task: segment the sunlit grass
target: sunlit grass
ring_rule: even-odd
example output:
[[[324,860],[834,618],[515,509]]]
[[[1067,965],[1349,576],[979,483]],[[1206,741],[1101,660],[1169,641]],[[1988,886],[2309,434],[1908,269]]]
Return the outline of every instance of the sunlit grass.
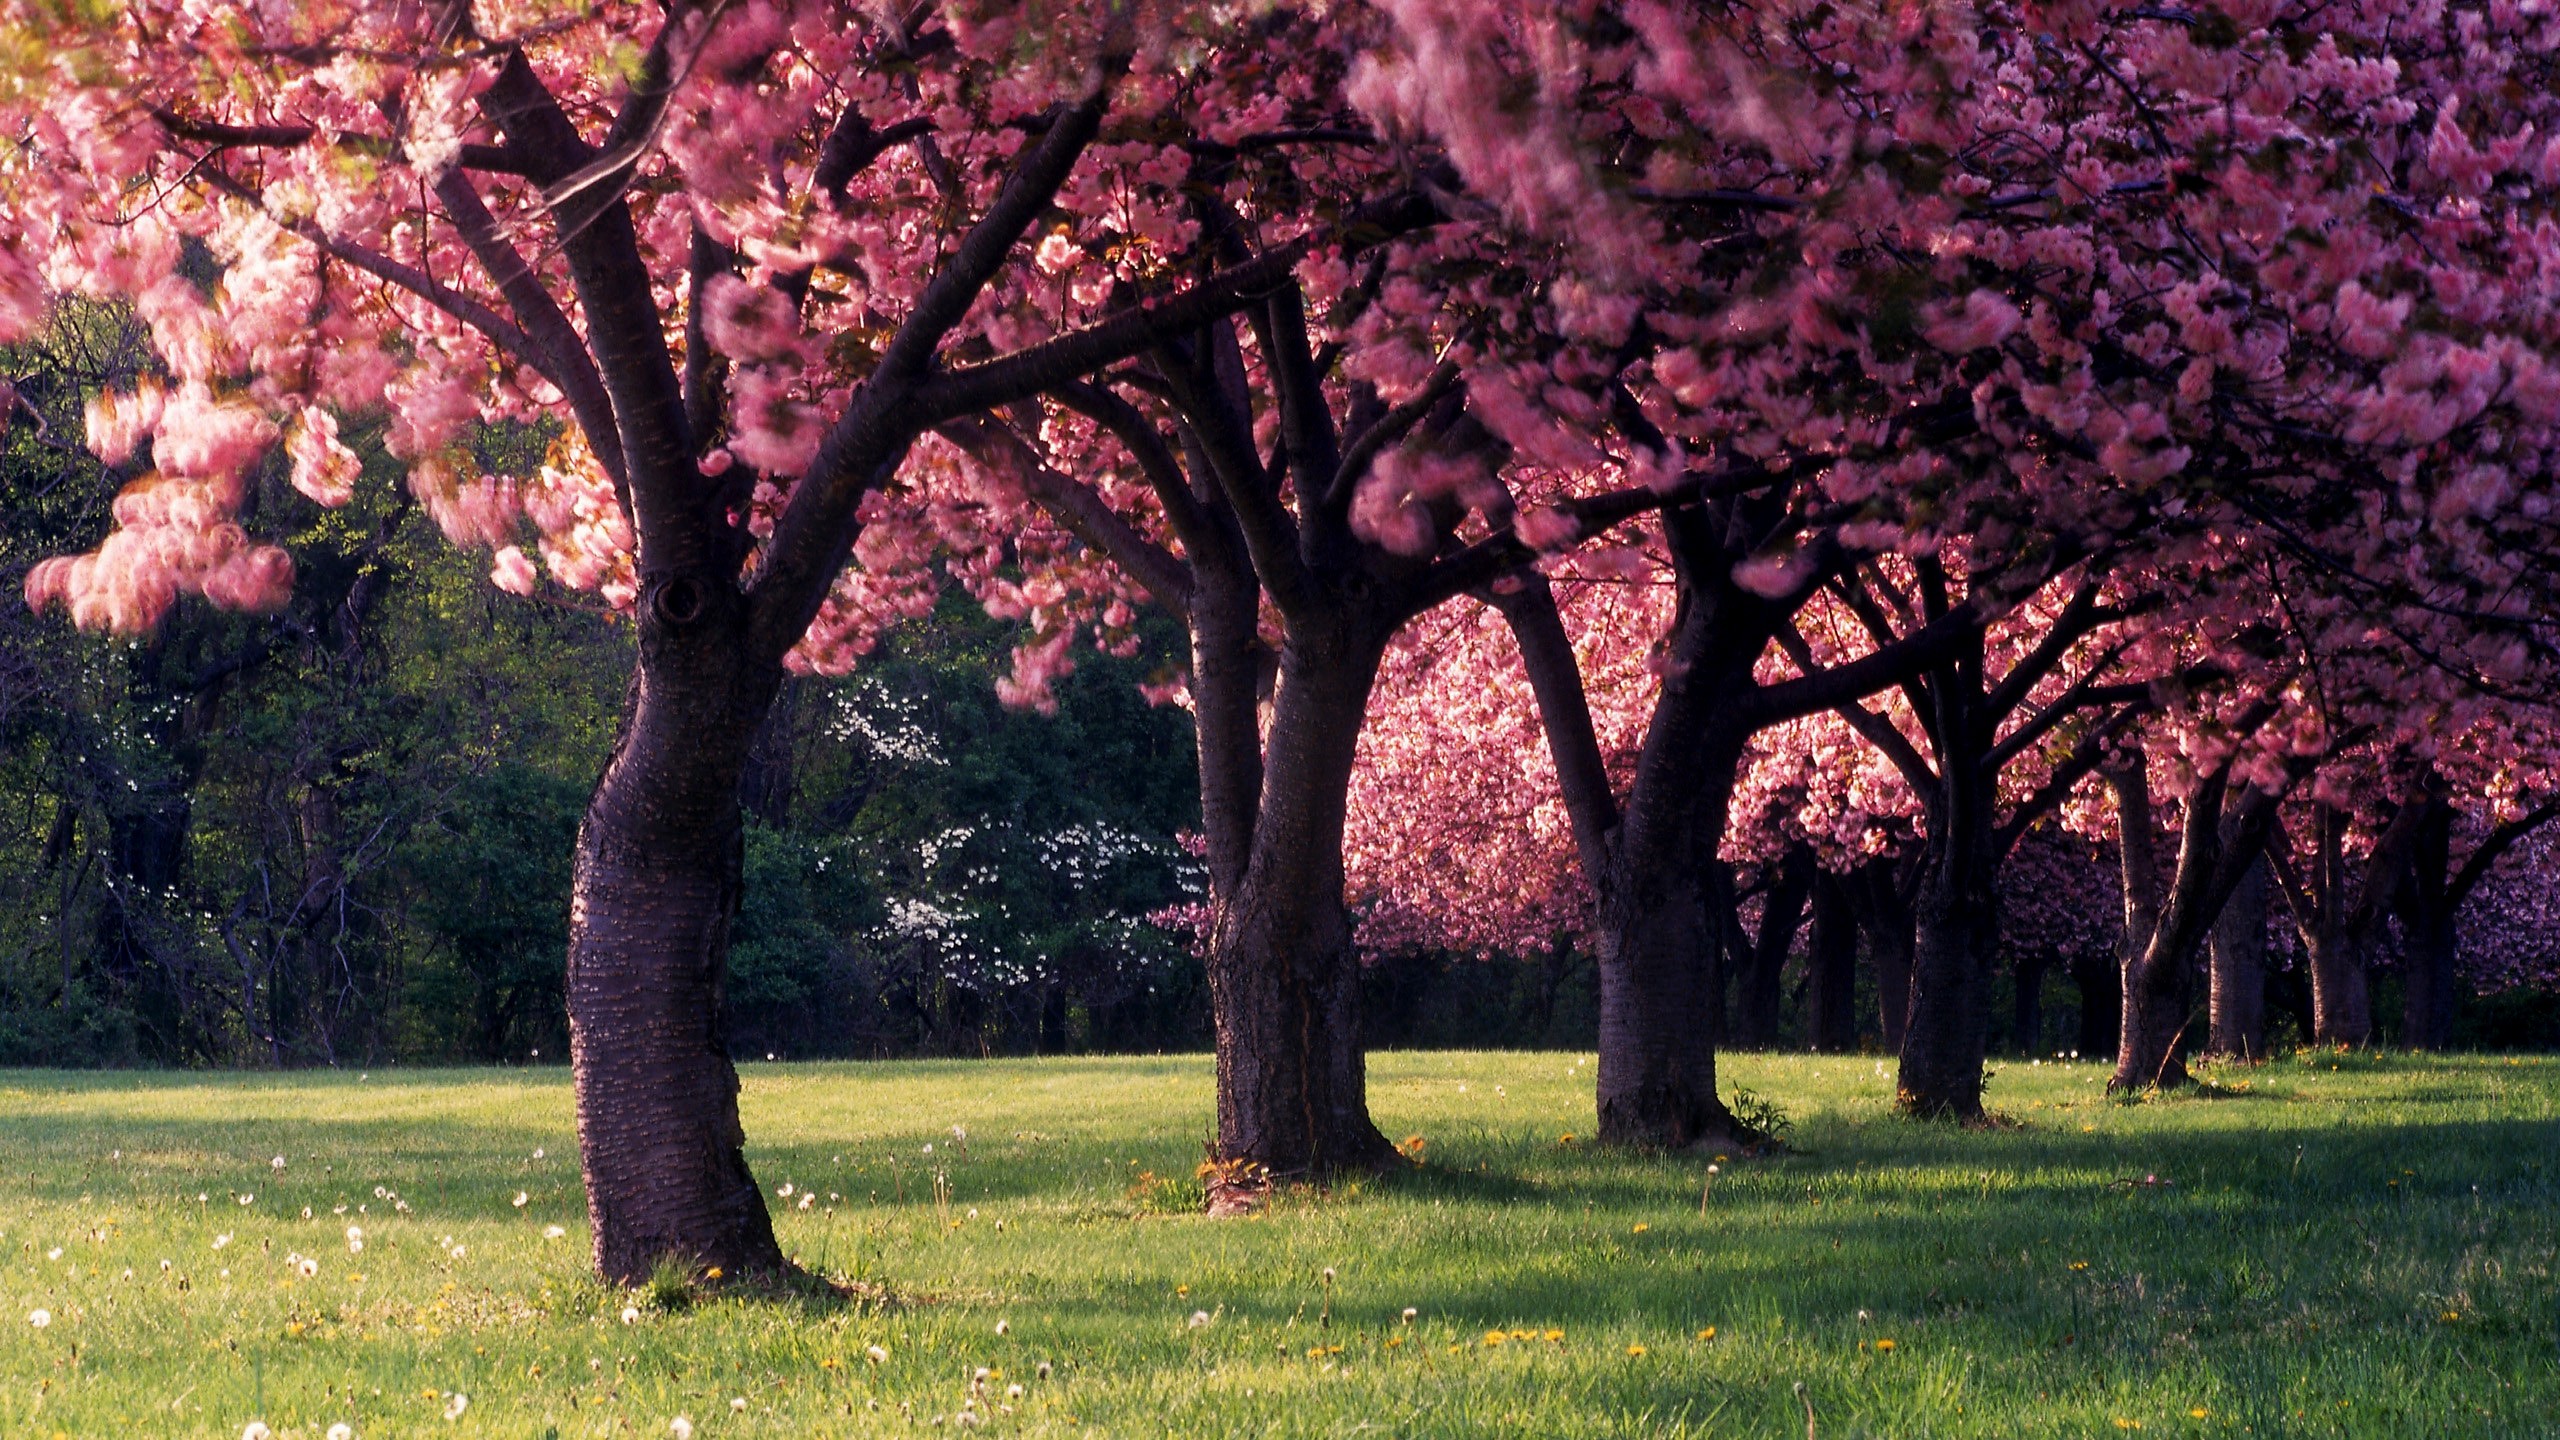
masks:
[[[0,1074],[0,1435],[274,1434],[664,1436],[679,1415],[702,1437],[960,1430],[1045,1435],[1781,1435],[1860,1436],[2521,1436],[2560,1433],[2560,1065],[2546,1059],[2303,1057],[2224,1075],[2220,1097],[2109,1103],[2098,1065],[2005,1065],[1991,1092],[2015,1126],[1974,1132],[1895,1121],[1874,1057],[1729,1056],[1726,1073],[1791,1115],[1795,1152],[1773,1160],[1711,1155],[1637,1159],[1591,1151],[1588,1056],[1441,1052],[1374,1057],[1373,1109],[1427,1157],[1413,1173],[1284,1200],[1264,1218],[1212,1221],[1176,1211],[1211,1116],[1205,1058],[745,1067],[751,1155],[788,1246],[808,1265],[885,1289],[888,1304],[713,1296],[675,1310],[589,1281],[566,1078],[559,1070],[209,1077]]]

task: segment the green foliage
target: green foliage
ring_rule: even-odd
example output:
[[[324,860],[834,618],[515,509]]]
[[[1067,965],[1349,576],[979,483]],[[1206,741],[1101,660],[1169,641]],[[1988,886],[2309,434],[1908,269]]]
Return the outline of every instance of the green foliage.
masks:
[[[416,898],[407,909],[417,952],[404,998],[410,1029],[401,1048],[408,1053],[457,1056],[486,1061],[522,1058],[539,1050],[564,1059],[568,1052],[562,987],[572,851],[586,790],[572,781],[513,762],[502,762],[490,771],[464,780],[404,853],[404,880]]]
[[[2002,1085],[2016,1127],[1984,1132],[1901,1122],[1873,1058],[1739,1055],[1724,1068],[1796,1117],[1794,1148],[1777,1158],[1727,1157],[1702,1210],[1705,1156],[1630,1156],[1557,1139],[1590,1127],[1589,1055],[1433,1052],[1377,1056],[1371,1087],[1389,1134],[1424,1136],[1425,1164],[1352,1188],[1280,1191],[1261,1219],[1207,1220],[1186,1186],[1213,1102],[1206,1058],[745,1065],[742,1104],[751,1157],[786,1251],[885,1289],[841,1298],[739,1291],[678,1273],[656,1298],[590,1281],[567,1077],[556,1070],[150,1078],[0,1073],[11,1164],[0,1168],[9,1296],[0,1327],[0,1428],[10,1434],[238,1436],[251,1419],[309,1438],[343,1422],[360,1435],[665,1435],[680,1414],[708,1437],[952,1432],[976,1367],[999,1371],[975,1399],[988,1433],[1071,1436],[1765,1437],[1802,1434],[1801,1383],[1826,1437],[2531,1437],[2559,1413],[2560,1061],[2383,1057],[2332,1072],[2325,1054],[2224,1074],[2224,1098],[2174,1097],[2122,1111],[2102,1103],[2103,1065],[2011,1066]]]

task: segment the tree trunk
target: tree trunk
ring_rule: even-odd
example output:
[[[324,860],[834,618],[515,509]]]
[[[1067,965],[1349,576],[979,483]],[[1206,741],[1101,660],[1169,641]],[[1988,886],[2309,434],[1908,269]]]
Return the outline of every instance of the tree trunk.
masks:
[[[1996,776],[1986,764],[1991,738],[1982,720],[1982,653],[1979,635],[1967,650],[1937,672],[1930,689],[1940,750],[1938,795],[1914,918],[1909,1018],[1900,1052],[1896,1102],[1906,1113],[1923,1118],[1980,1119],[1992,972],[1998,944],[1996,885],[1998,854],[1993,822]]]
[[[1884,1049],[1898,1055],[1904,1042],[1911,1007],[1912,969],[1915,938],[1912,908],[1902,897],[1897,862],[1889,858],[1870,861],[1850,878],[1876,984],[1879,1026]]]
[[[722,593],[679,578],[653,594],[643,623],[640,663],[615,749],[581,825],[574,873],[566,990],[582,1156],[598,1272],[609,1281],[637,1283],[663,1262],[736,1276],[787,1271],[758,1187],[744,1159],[736,1074],[724,1042],[723,991],[729,928],[740,897],[743,837],[738,787],[746,755],[780,675],[746,673],[734,615],[721,614]]]
[[[2122,996],[2120,970],[2112,958],[2086,955],[2073,959],[2069,970],[2080,994],[2076,1054],[2092,1059],[2112,1053],[2119,1033]]]
[[[1381,646],[1363,637],[1300,636],[1285,651],[1264,752],[1261,799],[1253,818],[1249,854],[1239,882],[1216,902],[1207,967],[1216,1033],[1218,1160],[1284,1175],[1310,1175],[1386,1163],[1395,1153],[1366,1111],[1364,1061],[1358,1038],[1359,967],[1344,899],[1342,845],[1348,785]]]
[[[1666,1149],[1745,1138],[1716,1090],[1714,992],[1719,984],[1716,944],[1701,872],[1692,866],[1640,866],[1620,857],[1604,881],[1594,917],[1600,985],[1597,1092],[1599,1138],[1603,1143]]]
[[[1730,929],[1732,941],[1726,952],[1740,963],[1735,1010],[1726,1043],[1735,1048],[1764,1049],[1773,1047],[1778,1040],[1785,964],[1801,925],[1816,863],[1810,847],[1791,847],[1779,863],[1779,872],[1764,891],[1760,924],[1757,936],[1745,936],[1737,918]]]
[[[2265,1058],[2265,987],[2264,964],[2268,872],[2264,860],[2250,866],[2214,926],[2209,943],[2210,1054],[2253,1062]]]
[[[2124,957],[2121,968],[2123,1002],[2118,1039],[2118,1068],[2108,1085],[2111,1090],[2175,1087],[2190,1080],[2181,1055],[2193,1012],[2192,956],[2182,947],[2161,943],[2164,936],[2156,935],[2151,942]]]
[[[2411,864],[2398,893],[2404,948],[2403,1045],[2412,1050],[2441,1050],[2450,1045],[2456,994],[2454,963],[2457,948],[2456,901],[2450,890],[2451,807],[2440,800],[2431,800],[2432,808],[2414,845]]]
[[[2307,948],[2311,986],[2315,1043],[2357,1046],[2371,1040],[2373,1025],[2365,937],[2359,930],[2341,926],[2316,929]]]
[[[1855,981],[1857,950],[1857,929],[1843,878],[1826,873],[1817,877],[1812,898],[1812,921],[1806,992],[1806,1028],[1810,1049],[1827,1053],[1846,1053],[1857,1048]]]
[[[2051,953],[2040,949],[2020,957],[2014,978],[2010,1047],[2016,1055],[2035,1056],[2042,1050],[2042,995],[2053,960]]]
[[[2117,1068],[2107,1084],[2110,1091],[2175,1086],[2189,1079],[2179,1056],[2192,1005],[2192,991],[2178,917],[2162,913],[2177,910],[2177,885],[2162,885],[2157,848],[2158,831],[2149,795],[2146,762],[2137,753],[2128,764],[2104,773],[2116,796],[2119,815],[2118,843],[2124,914],[2117,959],[2120,1005],[2116,1046]],[[2205,808],[2220,809],[2219,783],[2189,799],[2188,838],[2210,833]],[[2195,861],[2192,845],[2180,853],[2181,870]]]

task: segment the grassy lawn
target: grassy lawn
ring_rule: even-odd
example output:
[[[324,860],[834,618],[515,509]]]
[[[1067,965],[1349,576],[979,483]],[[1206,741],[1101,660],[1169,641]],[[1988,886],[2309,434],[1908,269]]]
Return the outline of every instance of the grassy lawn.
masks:
[[[786,1243],[806,1264],[882,1287],[885,1303],[709,1296],[672,1307],[589,1281],[566,1076],[559,1070],[221,1077],[0,1072],[0,1435],[236,1435],[259,1416],[280,1435],[666,1436],[680,1414],[700,1437],[945,1432],[1099,1435],[1798,1435],[1811,1403],[1820,1436],[2550,1436],[2560,1431],[2560,1062],[2305,1056],[2223,1076],[2222,1094],[2120,1106],[2102,1097],[2102,1066],[2007,1063],[1991,1090],[2015,1127],[1976,1133],[1896,1121],[1875,1058],[1736,1055],[1726,1073],[1792,1117],[1792,1154],[1725,1161],[1702,1208],[1707,1157],[1631,1158],[1589,1151],[1588,1056],[1430,1053],[1375,1056],[1372,1107],[1393,1136],[1422,1136],[1420,1169],[1217,1222],[1182,1212],[1211,1106],[1205,1058],[747,1066],[745,1120]]]

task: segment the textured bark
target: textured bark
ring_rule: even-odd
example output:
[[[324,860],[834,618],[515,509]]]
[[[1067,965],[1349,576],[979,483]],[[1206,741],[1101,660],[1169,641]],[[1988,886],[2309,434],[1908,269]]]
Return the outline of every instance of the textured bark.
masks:
[[[2309,808],[2306,842],[2297,849],[2289,844],[2272,851],[2268,861],[2306,948],[2316,1044],[2363,1045],[2373,1038],[2373,1022],[2368,965],[2387,900],[2400,889],[2412,855],[2437,804],[2431,778],[2422,778],[2414,795],[2400,803],[2365,857],[2353,857],[2348,850],[2349,816],[2335,806],[2317,802]]]
[[[2106,779],[2115,792],[2119,817],[2119,852],[2124,915],[2117,956],[2120,1003],[2116,1043],[2117,1069],[2107,1088],[2114,1090],[2181,1084],[2188,1078],[2177,1052],[2191,1006],[2186,960],[2173,946],[2163,946],[2156,821],[2151,804],[2144,761],[2136,754],[2124,768],[2108,772]]]
[[[1846,1053],[1857,1046],[1855,995],[1857,928],[1842,878],[1825,873],[1817,876],[1813,892],[1805,1000],[1805,1026],[1809,1049],[1825,1053]]]
[[[732,593],[679,580],[644,597],[641,658],[620,736],[580,829],[574,876],[566,988],[582,1157],[598,1272],[610,1281],[635,1283],[664,1261],[737,1275],[780,1273],[787,1267],[743,1152],[737,1077],[724,1043],[722,1001],[729,928],[740,898],[742,835],[738,790],[746,752],[780,676],[746,670],[735,634],[741,606]]]
[[[2209,945],[2209,1052],[2219,1057],[2255,1061],[2265,1058],[2265,983],[2264,966],[2266,909],[2269,881],[2265,862],[2251,865],[2212,929]]]
[[[2157,831],[2142,760],[2137,755],[2129,765],[2105,772],[2118,804],[2125,915],[2119,953],[2122,1000],[2116,1070],[2107,1084],[2113,1092],[2176,1086],[2191,1079],[2181,1058],[2194,1023],[2195,969],[2208,936],[2242,878],[2264,852],[2281,796],[2248,784],[2234,793],[2228,768],[2200,778],[2187,799],[2174,868],[2163,884],[2157,854]],[[2241,727],[2244,731],[2264,722],[2271,704]]]
[[[1715,1071],[1723,916],[1709,887],[1724,877],[1713,856],[1740,756],[1740,742],[1710,731],[1712,709],[1731,675],[1703,673],[1697,664],[1676,666],[1664,681],[1623,811],[1612,793],[1595,738],[1574,652],[1544,581],[1531,573],[1492,597],[1518,640],[1574,827],[1580,860],[1595,897],[1589,940],[1595,952],[1599,1005],[1596,1092],[1600,1141],[1652,1149],[1755,1141],[1717,1096]],[[1711,629],[1693,598],[1685,596],[1676,639],[1684,658],[1701,653]]]
[[[1298,637],[1282,656],[1248,858],[1236,887],[1216,900],[1208,967],[1216,1034],[1219,1160],[1249,1163],[1279,1175],[1307,1175],[1386,1163],[1395,1151],[1368,1117],[1358,1019],[1359,968],[1343,893],[1342,839],[1349,778],[1381,644],[1365,636]]]
[[[1994,825],[1996,773],[1986,761],[1991,738],[1982,701],[1982,647],[1978,636],[1969,650],[1935,674],[1927,694],[1935,702],[1928,729],[1938,743],[1937,784],[1914,919],[1909,1018],[1900,1052],[1896,1103],[1908,1114],[1925,1118],[1979,1119],[1990,1004],[1990,981],[1998,944],[1996,889],[1998,855]]]

